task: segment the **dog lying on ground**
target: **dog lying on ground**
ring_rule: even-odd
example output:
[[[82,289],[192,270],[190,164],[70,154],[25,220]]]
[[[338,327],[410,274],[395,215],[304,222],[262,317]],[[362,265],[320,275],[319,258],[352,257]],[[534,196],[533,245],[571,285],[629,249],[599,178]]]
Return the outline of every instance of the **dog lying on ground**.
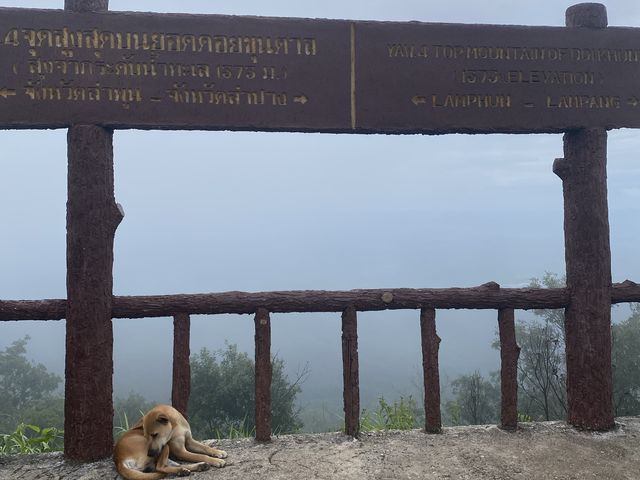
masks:
[[[114,460],[118,473],[126,480],[154,480],[164,478],[168,473],[186,477],[190,472],[208,470],[210,466],[221,467],[225,465],[226,452],[212,448],[194,440],[188,422],[181,413],[169,405],[158,405],[151,410],[133,427],[122,435],[114,447]],[[170,460],[170,455],[174,459],[197,463],[179,464]]]

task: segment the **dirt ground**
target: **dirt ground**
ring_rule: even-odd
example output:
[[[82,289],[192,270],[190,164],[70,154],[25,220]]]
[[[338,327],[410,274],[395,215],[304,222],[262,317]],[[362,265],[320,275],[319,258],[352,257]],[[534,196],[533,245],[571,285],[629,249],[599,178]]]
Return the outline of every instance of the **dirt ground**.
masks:
[[[245,480],[376,479],[383,480],[436,479],[459,480],[580,480],[595,479],[618,480],[640,480],[640,417],[618,419],[616,431],[601,433],[579,432],[561,422],[522,424],[517,432],[505,432],[494,426],[483,426],[446,428],[443,434],[429,435],[418,431],[363,434],[359,441],[338,433],[281,436],[266,444],[259,444],[250,439],[216,441],[215,446],[227,450],[229,463],[225,468],[191,474],[194,480],[216,480],[239,479]],[[119,478],[110,459],[85,465],[65,462],[60,454],[49,455],[0,457],[0,480],[25,480],[45,479],[60,480],[98,480]]]

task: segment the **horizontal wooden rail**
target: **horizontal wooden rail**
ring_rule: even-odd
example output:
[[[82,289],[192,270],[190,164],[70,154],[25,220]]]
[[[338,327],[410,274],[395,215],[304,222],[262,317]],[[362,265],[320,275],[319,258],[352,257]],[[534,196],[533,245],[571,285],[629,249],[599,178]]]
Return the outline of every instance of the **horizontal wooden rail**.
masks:
[[[565,308],[569,302],[569,294],[566,288],[549,289],[539,288],[501,288],[494,281],[480,286],[469,288],[413,289],[406,288],[339,291],[310,290],[262,292],[255,293],[237,292],[143,296],[115,296],[113,302],[113,318],[169,317],[180,313],[189,314],[253,314],[262,307],[272,313],[317,312],[341,312],[352,306],[358,311],[366,311],[431,308],[436,309],[542,309]],[[66,299],[46,300],[0,300],[0,321],[35,320],[60,320],[65,318]],[[611,303],[640,302],[640,285],[628,280],[613,285],[611,292]]]

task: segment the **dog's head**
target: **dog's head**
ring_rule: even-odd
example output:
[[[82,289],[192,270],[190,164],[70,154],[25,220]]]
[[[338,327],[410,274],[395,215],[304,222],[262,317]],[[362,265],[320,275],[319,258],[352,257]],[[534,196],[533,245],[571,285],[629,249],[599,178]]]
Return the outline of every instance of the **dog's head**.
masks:
[[[173,427],[168,417],[162,412],[151,410],[143,419],[143,427],[144,435],[147,440],[148,450],[148,456],[155,457],[159,455],[163,447],[168,443],[171,438]]]

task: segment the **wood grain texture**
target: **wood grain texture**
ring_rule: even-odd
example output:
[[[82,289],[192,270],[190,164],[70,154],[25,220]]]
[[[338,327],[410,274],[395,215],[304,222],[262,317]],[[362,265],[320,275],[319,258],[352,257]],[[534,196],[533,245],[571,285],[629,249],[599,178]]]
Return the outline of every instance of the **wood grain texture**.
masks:
[[[232,292],[143,296],[114,296],[112,318],[147,318],[172,316],[177,313],[200,314],[254,314],[258,308],[265,308],[275,313],[314,312],[341,312],[350,305],[356,305],[358,311],[434,308],[439,309],[499,309],[504,308],[525,309],[551,309],[564,308],[569,305],[569,293],[566,288],[548,289],[525,289],[472,287],[468,288],[422,289],[381,289],[338,291],[317,291]],[[0,300],[0,321],[39,320],[60,320],[65,318],[66,299],[46,299],[42,300]],[[611,304],[640,302],[640,285],[630,280],[612,285],[610,298]]]

